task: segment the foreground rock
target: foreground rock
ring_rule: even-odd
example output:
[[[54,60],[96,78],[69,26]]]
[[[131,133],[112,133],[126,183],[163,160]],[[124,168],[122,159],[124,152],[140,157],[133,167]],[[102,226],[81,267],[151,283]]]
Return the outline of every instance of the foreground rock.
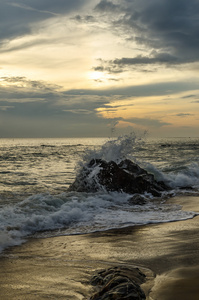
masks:
[[[89,300],[113,300],[111,299],[119,300],[123,299],[130,300],[142,300],[147,299],[143,291],[140,286],[145,280],[146,276],[137,268],[114,267],[114,268],[106,269],[99,272],[91,279],[91,284],[95,286],[98,290]]]
[[[92,159],[88,165],[83,168],[73,184],[69,187],[69,191],[90,192],[96,192],[100,190],[112,191],[125,192],[130,194],[134,194],[138,193],[141,194],[147,192],[151,193],[154,196],[161,196],[161,192],[170,189],[162,182],[156,181],[153,174],[149,174],[147,171],[141,168],[136,164],[129,160],[124,160],[118,164],[113,161],[107,162],[103,160],[99,159]]]

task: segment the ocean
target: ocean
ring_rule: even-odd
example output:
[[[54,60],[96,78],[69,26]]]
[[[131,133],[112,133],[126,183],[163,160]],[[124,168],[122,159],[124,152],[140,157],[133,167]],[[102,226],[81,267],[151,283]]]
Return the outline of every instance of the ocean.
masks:
[[[180,195],[199,196],[199,138],[174,138],[152,139],[131,134],[116,138],[83,138],[37,139],[0,139],[0,253],[8,247],[24,243],[30,238],[47,238],[53,236],[82,234],[116,228],[164,222],[170,222],[192,218],[197,214],[194,212],[184,211],[181,206],[167,203],[167,199]],[[155,176],[156,180],[164,181],[171,189],[162,193],[162,197],[155,197],[148,193],[144,193],[145,204],[141,205],[132,204],[129,200],[133,196],[126,193],[108,192],[103,189],[95,193],[73,192],[67,190],[75,179],[76,175],[83,165],[93,158],[100,158],[108,161],[112,160],[117,162],[125,158],[130,159]]]

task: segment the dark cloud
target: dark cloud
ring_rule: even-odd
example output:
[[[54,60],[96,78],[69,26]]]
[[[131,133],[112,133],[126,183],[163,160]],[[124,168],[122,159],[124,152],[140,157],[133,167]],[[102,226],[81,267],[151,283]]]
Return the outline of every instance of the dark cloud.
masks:
[[[0,121],[4,125],[1,129],[1,137],[44,136],[106,136],[110,134],[112,124],[121,120],[128,122],[132,124],[152,128],[159,128],[172,124],[157,119],[133,117],[128,119],[122,118],[104,118],[99,112],[100,108],[107,110],[107,116],[110,111],[114,112],[115,109],[123,109],[122,102],[129,97],[137,97],[177,93],[183,90],[187,91],[197,89],[199,84],[187,82],[174,82],[145,85],[114,89],[100,90],[72,90],[64,91],[61,86],[49,84],[43,81],[29,80],[24,77],[2,77],[0,88]],[[112,106],[112,101],[121,101],[119,106]],[[178,114],[178,118],[186,115]]]
[[[172,66],[199,61],[199,36],[198,32],[199,24],[199,0],[193,0],[187,1],[185,0],[136,0],[132,1],[124,1],[121,6],[113,4],[111,1],[101,1],[97,7],[105,13],[107,9],[110,13],[111,6],[116,6],[120,12],[117,19],[114,10],[111,11],[114,16],[114,20],[110,18],[110,22],[112,22],[112,31],[124,37],[128,42],[132,41],[148,49],[148,54],[136,56],[119,58],[104,62],[99,66],[108,72],[114,73],[120,65],[120,72],[125,71],[125,67],[159,64],[164,64],[168,66]]]
[[[33,81],[23,77],[2,77],[0,82],[2,83],[0,86],[0,120],[2,125],[0,137],[50,137],[56,136],[60,137],[65,136],[95,136],[95,131],[98,136],[108,135],[108,125],[110,121],[109,119],[105,119],[98,114],[96,108],[103,107],[111,100],[108,97],[100,95],[87,95],[77,92],[72,94],[64,92],[60,86],[49,84],[42,81]]]
[[[111,12],[116,11],[116,12],[120,9],[120,5],[117,5],[110,1],[104,0],[102,0],[96,5],[95,10],[101,12],[109,12],[109,11]]]
[[[159,128],[163,126],[173,125],[171,123],[165,122],[160,121],[160,120],[148,118],[131,118],[129,119],[124,119],[125,121],[130,122],[134,124],[150,127],[152,126],[153,127]]]
[[[103,117],[99,112],[98,108],[110,109],[114,110],[116,107],[111,107],[111,102],[117,100],[122,101],[132,95],[132,88],[129,90],[121,89],[115,90],[79,90],[63,91],[62,87],[55,85],[49,84],[43,81],[29,80],[26,77],[1,77],[0,94],[0,121],[5,125],[1,129],[1,137],[18,137],[65,136],[106,136],[111,134],[110,130],[113,123],[123,119],[121,118],[112,119]],[[155,120],[133,118],[125,121],[140,125],[160,127],[168,124]],[[139,94],[140,90],[144,90],[140,87],[135,87],[134,94]]]
[[[92,68],[96,71],[99,71],[111,73],[121,73],[128,69],[128,67],[134,66],[159,65],[175,65],[183,63],[180,59],[167,53],[157,53],[150,56],[145,56],[139,55],[133,58],[126,58],[126,57],[118,59],[118,58],[113,60],[107,61],[105,61],[101,60],[101,65],[97,66],[98,67]],[[149,70],[145,70],[143,71],[149,72]]]
[[[165,53],[160,53],[162,54],[156,54],[155,56],[151,57],[144,56],[140,55],[134,58],[129,58],[115,59],[113,62],[113,64],[120,65],[135,65],[156,64],[156,63],[160,64],[175,63],[179,62],[177,58],[169,54]]]
[[[96,18],[95,20],[94,16],[90,15],[83,16],[79,15],[76,15],[76,16],[72,18],[74,20],[81,23],[92,23],[96,22]]]
[[[126,101],[126,99],[135,97],[135,98],[151,96],[168,95],[184,91],[192,91],[198,89],[198,83],[190,82],[178,82],[158,83],[125,87],[104,89],[87,89],[63,90],[63,88],[57,85],[49,84],[43,81],[29,80],[27,78],[18,76],[20,77],[1,77],[0,94],[0,106],[4,107],[4,111],[9,114],[26,115],[26,116],[37,115],[51,115],[53,116],[58,115],[73,114],[86,115],[97,114],[96,110],[99,108],[112,109],[116,109],[110,104],[114,101]],[[8,108],[12,106],[12,110]]]
[[[43,1],[35,0],[15,0],[12,2],[1,0],[0,3],[0,41],[2,40],[7,41],[11,39],[16,37],[25,35],[31,32],[31,26],[36,23],[53,17],[60,14],[61,15],[69,13],[75,9],[80,8],[84,5],[83,1],[79,0],[74,1],[72,0],[62,1],[64,0],[41,0]]]
[[[14,86],[30,88],[34,88],[45,91],[53,91],[56,89],[60,88],[60,86],[54,84],[50,84],[43,81],[34,80],[30,80],[23,76],[13,76],[11,77],[1,77],[1,81],[8,85],[10,84]]]
[[[111,74],[112,72],[113,74],[122,73],[124,70],[124,65],[122,65],[115,63],[111,61],[103,61],[101,58],[100,60],[100,65],[96,66],[98,67],[93,67],[93,70],[96,71],[103,72],[107,72]]]
[[[180,117],[193,116],[193,114],[187,113],[178,113],[180,114],[176,114],[176,116]]]
[[[111,96],[122,96],[124,100],[125,99],[127,98],[124,97],[140,97],[149,96],[168,95],[178,93],[184,91],[189,91],[198,90],[198,82],[180,81],[177,82],[175,81],[171,82],[164,82],[154,83],[143,85],[138,85],[115,88],[103,89],[96,90],[83,89],[69,90],[64,92],[65,95],[82,95],[89,96],[93,95],[110,97]]]
[[[81,0],[66,0],[68,1],[60,0],[55,0],[57,1],[51,0],[29,0],[25,0],[17,1],[15,0],[14,3],[20,5],[34,9],[35,9],[41,12],[47,12],[61,14],[65,12],[69,12],[74,10],[82,6],[83,5]]]
[[[137,28],[135,37],[140,38],[142,42],[150,46],[155,49],[166,50],[170,51],[176,56],[183,57],[189,60],[190,53],[198,58],[197,50],[199,43],[198,35],[199,15],[199,4],[198,0],[192,0],[188,1],[184,0],[151,0],[150,2],[145,0],[146,1],[133,1],[132,8],[136,9],[131,13],[127,13],[124,19],[127,25],[133,29],[134,21],[137,25]]]
[[[187,95],[182,97],[184,99],[189,98],[193,98],[197,96],[192,94],[191,95]]]

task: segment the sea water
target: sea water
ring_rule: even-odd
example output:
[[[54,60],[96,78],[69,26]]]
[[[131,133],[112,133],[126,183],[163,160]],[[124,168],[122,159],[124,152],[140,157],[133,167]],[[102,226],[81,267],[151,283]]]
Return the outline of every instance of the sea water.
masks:
[[[184,211],[180,206],[165,203],[167,198],[182,194],[199,195],[199,138],[178,138],[153,140],[131,135],[111,139],[105,138],[25,139],[0,139],[0,252],[9,246],[18,245],[33,236],[37,238],[63,235],[80,234],[128,226],[133,226],[152,223],[168,222],[193,218],[197,213]],[[70,192],[66,190],[74,180],[80,168],[92,158],[100,158],[108,161],[113,160],[117,162],[125,158],[129,158],[154,175],[157,180],[161,180],[171,187],[171,191],[163,192],[161,197],[156,198],[149,193],[142,194],[146,201],[144,205],[133,205],[130,199],[132,195],[115,192],[107,192],[103,189],[95,193]]]

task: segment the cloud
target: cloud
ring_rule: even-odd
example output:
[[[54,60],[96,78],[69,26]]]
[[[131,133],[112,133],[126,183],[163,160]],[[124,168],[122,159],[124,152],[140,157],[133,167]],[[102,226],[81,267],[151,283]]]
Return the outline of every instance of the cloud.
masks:
[[[153,95],[156,89],[149,86],[130,87],[121,89],[93,90],[64,90],[61,86],[53,85],[43,81],[31,80],[21,76],[13,77],[0,77],[0,116],[2,124],[8,124],[2,130],[1,137],[4,134],[8,136],[28,136],[28,131],[31,136],[64,136],[64,126],[67,127],[67,134],[70,136],[86,135],[95,136],[95,133],[100,136],[107,135],[113,123],[123,120],[123,117],[113,118],[105,118],[99,114],[99,109],[114,109],[119,108],[122,112],[122,101],[125,100],[134,93],[139,95],[141,90],[144,95],[146,90],[148,95],[150,90]],[[158,120],[143,118],[132,118],[124,121],[144,126],[160,127],[169,124]],[[120,101],[121,105],[118,107],[112,107],[111,103],[114,101]],[[39,123],[43,128],[39,133]]]
[[[198,96],[197,94],[190,94],[186,95],[180,98],[184,99],[188,99],[193,100],[189,102],[192,103],[199,103]]]
[[[85,93],[79,90],[71,92],[67,91],[64,91],[62,87],[57,85],[53,85],[43,81],[29,80],[24,77],[0,77],[0,110],[4,110],[7,115],[30,116],[49,116],[56,117],[60,116],[61,118],[65,116],[73,118],[74,114],[78,115],[79,121],[87,116],[93,114],[96,118],[97,114],[96,109],[99,107],[104,107],[110,101],[110,97],[105,95],[101,95],[97,92],[93,94]],[[111,99],[118,98],[113,96]],[[8,108],[13,108],[12,110]]]
[[[60,88],[60,86],[54,84],[50,84],[40,80],[30,80],[23,76],[17,76],[7,77],[5,76],[0,78],[2,83],[3,83],[3,86],[13,86],[27,88],[31,88],[48,91],[53,91],[56,89]]]
[[[113,60],[106,61],[101,60],[101,65],[97,66],[98,67],[92,68],[96,71],[106,72],[111,73],[121,73],[127,70],[127,68],[132,67],[144,66],[149,65],[168,65],[166,66],[173,65],[171,66],[177,65],[182,63],[182,61],[178,58],[174,56],[167,53],[154,53],[155,52],[154,50],[151,56],[147,56],[139,55],[135,57],[131,58],[124,57],[122,58],[117,58]],[[146,70],[144,71],[148,71],[150,70]]]
[[[66,0],[16,0],[6,1],[0,0],[0,31],[1,74],[13,74],[17,76],[0,78],[0,121],[4,120],[10,129],[16,126],[21,122],[21,131],[30,122],[32,126],[38,129],[42,124],[48,130],[55,130],[64,132],[64,126],[68,126],[68,131],[74,132],[97,129],[97,124],[101,128],[98,132],[104,132],[111,120],[104,117],[106,112],[111,116],[122,116],[113,122],[125,121],[134,124],[158,128],[169,125],[170,119],[163,117],[162,110],[166,107],[170,110],[169,116],[181,123],[179,119],[192,114],[175,113],[180,111],[194,113],[194,109],[187,106],[192,102],[198,103],[198,89],[197,70],[199,58],[198,48],[199,44],[198,34],[199,22],[199,2],[195,0],[122,0]],[[122,119],[127,113],[123,111],[131,101],[141,108],[137,110],[136,118]],[[166,69],[161,74],[159,68],[177,68],[186,72],[169,73]],[[49,83],[41,80],[43,78],[65,85],[65,87]],[[144,72],[150,72],[157,70],[157,74],[137,74],[137,70]],[[94,71],[101,72],[99,77],[89,77]],[[190,78],[193,68],[197,79]],[[191,118],[184,118],[183,123],[188,122]],[[183,105],[178,109],[178,99]],[[166,95],[172,95],[170,102]],[[29,76],[35,80],[31,80],[23,76]],[[128,70],[128,76],[122,73]],[[155,110],[151,107],[157,103]],[[152,82],[149,84],[141,84],[144,82]],[[148,104],[148,112],[144,112]],[[170,111],[175,107],[173,115]],[[105,112],[100,116],[99,111]],[[119,85],[115,82],[120,80]],[[183,64],[193,64],[188,66]]]
[[[19,3],[10,3],[11,6],[19,8],[30,11],[35,11],[41,13],[45,13],[53,16],[57,16],[58,14],[53,12],[53,11],[48,10],[44,10],[35,8],[32,6],[28,6],[27,4]],[[33,4],[34,6],[34,3]]]
[[[134,1],[131,7],[132,8],[131,12],[126,14],[123,20],[128,27],[134,28],[134,21],[137,25],[136,37],[140,38],[140,43],[143,43],[155,49],[166,49],[180,57],[184,57],[185,61],[189,60],[190,54],[191,53],[198,58],[197,50],[199,43],[197,30],[199,23],[198,17],[199,3],[197,0],[191,0],[188,2],[185,0],[176,0],[175,2],[171,0],[159,0],[161,1],[153,0],[149,1],[145,0],[146,1]]]
[[[132,58],[128,58],[116,59],[113,61],[113,64],[120,65],[138,65],[153,64],[157,64],[155,63],[161,64],[180,63],[177,58],[173,56],[166,53],[157,54],[155,56],[149,57],[140,55],[136,57]]]
[[[104,89],[79,89],[69,90],[64,92],[65,95],[84,95],[88,96],[95,95],[105,97],[115,96],[122,97],[121,99],[126,99],[125,97],[142,97],[147,96],[168,95],[178,93],[184,91],[191,91],[198,90],[198,82],[196,81],[191,81],[193,82],[187,81],[171,81],[169,82],[161,82],[145,84],[140,85],[136,85],[121,87],[110,88]]]
[[[132,118],[128,119],[122,119],[128,122],[130,122],[134,124],[146,126],[159,128],[163,126],[165,126],[172,125],[172,124],[167,122],[163,122],[157,119],[143,118]]]
[[[3,43],[0,49],[1,54],[2,53],[6,53],[21,50],[27,49],[33,47],[42,45],[46,47],[55,43],[56,43],[60,42],[60,38],[42,38],[38,38],[36,39],[34,38],[30,41],[25,41],[27,42],[20,41],[20,43],[16,45],[12,46],[14,45],[7,43]]]
[[[71,0],[64,1],[62,0],[45,0],[41,1],[37,0],[14,0],[13,2],[5,1],[0,1],[0,13],[1,11],[0,25],[1,29],[0,34],[0,41],[6,42],[17,37],[23,36],[32,32],[32,26],[37,23],[59,15],[66,15],[77,9],[79,9],[85,5],[84,1],[78,0],[75,1]]]
[[[123,37],[123,42],[132,43],[132,46],[136,44],[144,50],[144,54],[137,55],[130,57],[117,58],[107,61],[102,61],[101,65],[95,68],[101,68],[110,73],[122,72],[126,70],[125,67],[129,68],[133,66],[141,67],[144,65],[164,65],[172,67],[182,64],[197,62],[199,61],[199,54],[198,50],[199,46],[198,30],[199,24],[199,0],[193,0],[188,1],[184,0],[142,0],[126,1],[120,4],[122,5],[117,5],[110,1],[101,1],[96,7],[97,10],[108,14],[112,13],[113,18],[109,18],[109,24],[112,32]],[[116,7],[120,13],[115,14]],[[108,22],[108,18],[105,19],[105,22]]]
[[[81,23],[86,23],[90,24],[88,23],[93,23],[97,22],[97,21],[94,16],[90,15],[83,16],[79,15],[76,15],[76,16],[72,18],[74,20]]]
[[[109,97],[98,95],[87,95],[77,92],[72,94],[68,93],[60,86],[49,84],[43,81],[37,81],[29,80],[24,77],[2,77],[0,80],[0,121],[2,125],[0,137],[39,137],[86,136],[106,136],[110,130],[109,127],[110,120],[102,117],[97,114],[96,108],[103,107],[110,101]]]
[[[66,109],[62,111],[73,113],[71,114],[86,114],[87,115],[93,113],[92,111],[84,109]]]
[[[67,13],[76,9],[82,6],[81,0],[75,0],[77,1],[69,0],[65,1],[61,0],[53,1],[55,0],[41,0],[43,1],[37,0],[33,0],[35,1],[29,0],[15,0],[9,4],[12,6],[18,6],[28,10],[31,9],[36,10],[40,12],[44,12],[55,13],[61,14],[66,12]]]
[[[111,12],[116,11],[116,12],[120,9],[120,5],[117,5],[110,1],[104,0],[102,0],[96,5],[95,10],[101,12],[99,13],[104,12],[108,12],[106,11],[110,12],[109,11]]]
[[[190,94],[194,92],[194,88],[198,90],[198,84],[193,82],[178,82],[160,83],[111,89],[88,89],[64,90],[60,85],[53,85],[43,81],[35,80],[30,80],[25,77],[20,76],[16,77],[4,77],[0,78],[0,119],[3,125],[1,132],[1,136],[16,136],[20,137],[25,136],[66,136],[106,136],[112,133],[110,131],[120,122],[126,122],[128,126],[131,124],[137,126],[154,129],[157,129],[171,125],[171,123],[157,118],[143,117],[124,118],[122,109],[126,109],[128,98],[136,97],[139,102],[139,98],[157,95],[173,94],[177,94],[183,89]],[[119,117],[113,118],[109,117],[108,112],[113,112],[116,110],[122,112]],[[179,113],[176,117],[185,117],[192,114]],[[107,111],[107,114],[99,114],[100,109]],[[123,100],[125,107],[123,106]]]
[[[7,111],[8,109],[12,109],[16,107],[12,106],[1,106],[0,104],[0,110],[3,111]]]
[[[185,113],[178,113],[180,114],[176,114],[176,116],[180,117],[193,116],[195,114]]]
[[[6,115],[19,116],[27,116],[46,115],[50,113],[53,114],[54,106],[57,102],[59,98],[59,90],[58,86],[46,83],[42,81],[37,81],[29,80],[24,77],[0,77],[0,105],[7,108],[5,112]],[[8,107],[13,108],[11,111]]]
[[[188,95],[181,97],[184,99],[189,98],[193,98],[197,96],[193,94],[190,95]]]
[[[169,122],[165,122],[158,119],[133,117],[134,118],[122,118],[122,111],[127,108],[122,106],[122,102],[129,98],[136,97],[136,98],[157,95],[163,95],[173,93],[177,93],[183,89],[193,91],[194,83],[182,82],[177,85],[175,83],[162,83],[146,85],[134,86],[122,88],[102,90],[64,90],[61,86],[53,85],[43,81],[29,80],[25,77],[4,77],[0,78],[0,116],[4,118],[11,118],[10,123],[17,118],[23,119],[26,118],[33,119],[37,122],[40,120],[47,120],[52,119],[52,124],[56,120],[58,127],[65,123],[70,124],[76,127],[77,117],[79,126],[82,124],[87,124],[87,130],[90,132],[89,126],[93,126],[93,123],[106,127],[113,120],[108,115],[104,118],[102,114],[98,114],[100,109],[112,112],[119,109],[121,112],[121,117],[114,121],[122,120],[133,124],[150,127],[160,128],[164,126],[171,125]],[[113,106],[112,103],[119,100],[119,105]],[[179,118],[190,114],[177,114]],[[194,88],[198,88],[197,83]]]
[[[101,59],[97,61],[100,61],[100,65],[96,66],[98,67],[93,67],[93,70],[99,72],[107,72],[111,74],[113,74],[122,73],[124,70],[124,66],[121,65],[113,62],[114,61],[107,61]]]

